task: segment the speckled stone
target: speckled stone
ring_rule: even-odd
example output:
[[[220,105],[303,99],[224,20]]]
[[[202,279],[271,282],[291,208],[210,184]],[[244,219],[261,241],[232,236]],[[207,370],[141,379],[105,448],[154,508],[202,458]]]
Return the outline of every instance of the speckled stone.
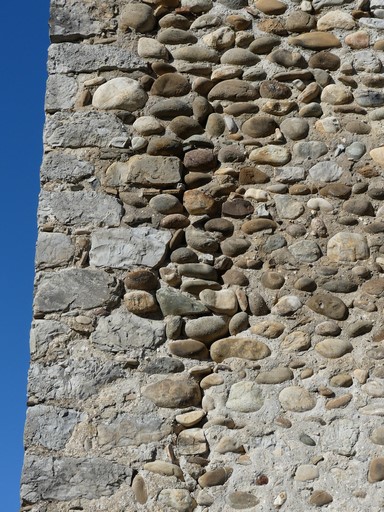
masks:
[[[216,362],[221,362],[228,358],[236,357],[238,358],[247,359],[254,361],[266,358],[270,355],[270,350],[266,344],[251,338],[238,338],[235,337],[231,338],[224,338],[213,343],[210,350],[211,358]]]
[[[283,408],[289,411],[298,412],[304,412],[310,410],[314,408],[316,404],[316,400],[313,395],[311,395],[309,391],[302,387],[298,386],[291,386],[283,389],[279,394],[279,401]]]

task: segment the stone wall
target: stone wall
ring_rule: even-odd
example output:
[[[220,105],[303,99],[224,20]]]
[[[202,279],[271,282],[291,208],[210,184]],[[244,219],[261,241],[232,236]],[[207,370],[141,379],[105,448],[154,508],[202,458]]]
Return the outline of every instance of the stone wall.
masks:
[[[322,506],[331,511],[382,511],[384,507],[384,328],[382,317],[384,302],[384,90],[384,0],[360,0],[348,3],[341,0],[217,0],[150,0],[130,3],[124,0],[52,0],[46,107],[45,152],[42,167],[28,410],[25,433],[26,454],[22,480],[22,510],[33,512],[133,512],[148,511],[213,512],[239,510],[304,512]]]

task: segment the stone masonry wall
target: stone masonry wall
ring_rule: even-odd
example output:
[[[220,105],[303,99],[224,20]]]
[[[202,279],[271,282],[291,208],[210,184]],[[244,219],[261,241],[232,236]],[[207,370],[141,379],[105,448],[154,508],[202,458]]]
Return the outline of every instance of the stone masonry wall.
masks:
[[[145,0],[52,0],[45,131],[45,152],[42,166],[28,408],[25,432],[26,449],[21,491],[23,512],[191,512],[224,512],[232,510],[306,512],[319,507],[336,512],[382,511],[384,507],[384,91],[384,0],[302,0]]]

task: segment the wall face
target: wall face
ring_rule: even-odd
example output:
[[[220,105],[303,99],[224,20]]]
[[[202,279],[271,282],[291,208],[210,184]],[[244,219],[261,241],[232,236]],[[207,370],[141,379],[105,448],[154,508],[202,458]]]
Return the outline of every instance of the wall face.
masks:
[[[384,451],[384,325],[384,190],[383,87],[384,4],[378,0],[346,3],[336,0],[291,1],[197,0],[165,0],[164,4],[93,0],[52,0],[44,159],[41,170],[41,187],[28,411],[25,434],[26,453],[22,481],[22,510],[34,512],[87,512],[279,510],[302,512],[323,506],[329,511],[383,511]]]

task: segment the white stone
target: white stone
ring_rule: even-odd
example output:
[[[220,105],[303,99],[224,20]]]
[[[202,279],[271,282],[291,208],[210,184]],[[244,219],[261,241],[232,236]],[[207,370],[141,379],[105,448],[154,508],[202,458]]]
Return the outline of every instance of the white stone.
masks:
[[[92,102],[92,105],[96,108],[105,110],[118,109],[126,110],[132,112],[141,108],[144,106],[148,98],[147,94],[137,81],[124,77],[119,77],[110,80],[98,88],[94,94]]]
[[[368,259],[370,254],[366,238],[364,235],[356,233],[340,232],[329,239],[327,246],[327,256],[331,261],[350,262],[355,262],[355,261]]]
[[[261,391],[261,386],[260,386],[254,382],[248,381],[234,383],[231,387],[228,399],[226,405],[229,409],[240,412],[254,412],[259,410],[263,406],[264,402]]]

